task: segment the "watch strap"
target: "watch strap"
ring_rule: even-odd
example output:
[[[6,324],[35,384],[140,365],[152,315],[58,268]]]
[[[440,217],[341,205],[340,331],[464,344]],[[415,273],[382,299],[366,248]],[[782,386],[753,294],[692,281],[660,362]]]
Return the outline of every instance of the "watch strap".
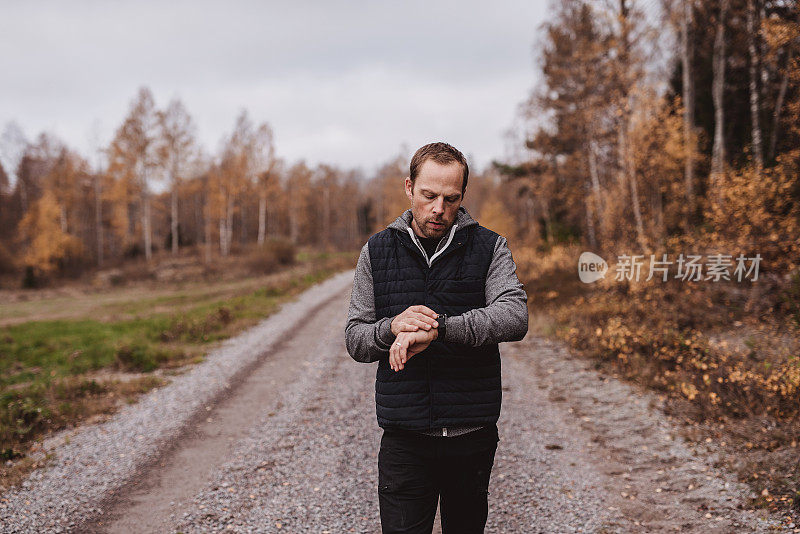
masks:
[[[438,314],[437,321],[439,325],[438,328],[438,334],[437,339],[443,342],[446,335],[447,319],[447,314]]]

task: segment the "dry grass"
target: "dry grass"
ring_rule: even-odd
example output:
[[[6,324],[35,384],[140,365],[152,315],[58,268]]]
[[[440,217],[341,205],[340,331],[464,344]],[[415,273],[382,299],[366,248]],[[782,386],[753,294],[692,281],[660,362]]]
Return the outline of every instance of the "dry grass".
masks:
[[[611,276],[591,286],[580,282],[577,275],[577,259],[581,251],[576,247],[555,247],[548,255],[531,249],[513,252],[528,294],[532,331],[567,341],[576,351],[623,378],[662,393],[669,414],[687,424],[689,438],[723,444],[727,465],[762,496],[754,505],[800,514],[800,466],[797,445],[800,440],[800,331],[797,320],[796,282],[790,276],[777,285],[772,277],[744,291],[741,284],[670,282],[633,283],[615,282]]]
[[[133,403],[142,394],[153,388],[166,384],[168,380],[161,376],[132,373],[128,375],[118,374],[108,380],[79,376],[64,378],[46,390],[44,404],[47,408],[47,419],[42,420],[41,432],[49,433],[74,427],[87,423],[97,422],[114,413],[125,403]],[[41,451],[41,446],[31,440],[20,441],[17,436],[3,436],[3,464],[0,468],[0,491],[19,483],[31,470],[45,465],[49,457],[34,453]]]

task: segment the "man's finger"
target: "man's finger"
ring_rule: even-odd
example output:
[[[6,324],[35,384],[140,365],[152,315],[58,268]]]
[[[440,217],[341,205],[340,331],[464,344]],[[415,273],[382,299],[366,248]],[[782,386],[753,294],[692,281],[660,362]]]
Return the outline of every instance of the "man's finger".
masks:
[[[400,364],[401,364],[401,370],[403,365],[407,360],[407,350],[408,342],[404,340],[400,346],[398,348]]]
[[[401,324],[401,328],[400,326],[401,331],[412,332],[418,331],[421,326],[423,325],[413,324],[409,321],[406,322],[402,323]]]
[[[427,330],[429,330],[432,326],[431,324],[420,319],[415,317],[415,318],[408,318],[408,324],[413,324],[416,328],[412,331],[415,331],[421,328]]]
[[[426,315],[420,313],[415,315],[414,318],[419,321],[432,326],[433,327],[438,327],[438,323],[436,322],[435,317],[430,317]]]
[[[416,305],[409,308],[413,311],[421,313],[434,318],[438,315],[435,311],[424,305]]]

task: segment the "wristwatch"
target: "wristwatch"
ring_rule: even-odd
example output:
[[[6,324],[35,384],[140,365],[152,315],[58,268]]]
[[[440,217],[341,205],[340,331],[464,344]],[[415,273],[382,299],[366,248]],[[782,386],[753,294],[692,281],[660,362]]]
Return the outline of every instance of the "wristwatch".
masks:
[[[443,341],[446,334],[446,328],[447,314],[438,314],[437,318],[438,326],[438,332],[437,339]]]

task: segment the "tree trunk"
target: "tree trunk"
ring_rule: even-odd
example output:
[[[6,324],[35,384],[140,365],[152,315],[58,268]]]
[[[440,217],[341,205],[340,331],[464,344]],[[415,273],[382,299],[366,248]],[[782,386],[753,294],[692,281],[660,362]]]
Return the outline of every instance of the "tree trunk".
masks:
[[[207,196],[206,196],[203,209],[203,222],[205,257],[206,264],[211,261],[212,253],[212,225],[210,216]]]
[[[295,191],[293,186],[289,191],[289,198],[288,207],[290,239],[293,244],[297,244],[299,237],[299,224],[295,196],[296,191]]]
[[[227,256],[226,243],[226,239],[225,218],[222,216],[220,216],[219,221],[219,233],[220,249],[220,253],[223,257]]]
[[[172,243],[172,254],[175,255],[178,253],[178,247],[179,243],[178,238],[178,190],[177,180],[173,179],[173,188],[171,198],[171,221]]]
[[[146,258],[148,262],[152,259],[152,240],[150,224],[151,222],[151,209],[149,195],[147,191],[145,191],[142,196],[143,208],[143,213],[142,217],[144,240]]]
[[[684,169],[685,186],[688,211],[689,215],[686,220],[687,231],[696,212],[696,201],[694,189],[694,154],[695,148],[693,140],[694,122],[694,82],[691,69],[691,60],[693,56],[693,50],[689,36],[689,28],[692,16],[692,0],[682,0],[681,30],[680,28],[681,40],[682,84],[682,95],[684,111],[683,116],[683,130],[686,153]]]
[[[240,238],[239,243],[243,245],[247,242],[247,215],[246,210],[247,204],[243,202],[240,207],[240,223],[241,227],[240,232]]]
[[[756,28],[756,11],[755,0],[747,0],[747,24],[749,60],[749,87],[750,105],[752,150],[756,168],[757,177],[760,177],[763,166],[762,136],[760,125],[760,102],[758,86],[758,72],[759,59],[757,49],[757,37],[760,33],[760,30]]]
[[[607,216],[606,210],[602,198],[602,193],[599,178],[596,149],[597,144],[593,137],[589,140],[588,149],[588,161],[593,193],[596,207],[599,212],[598,220],[602,229],[608,230],[606,215]]]
[[[323,240],[322,247],[329,247],[331,240],[331,198],[330,186],[329,184],[325,184],[323,192],[323,227],[322,236]]]
[[[102,209],[101,186],[100,177],[96,174],[94,178],[95,202],[95,222],[97,241],[97,264],[99,268],[102,268],[104,261],[104,240],[102,220]]]
[[[227,209],[226,232],[226,251],[229,255],[231,251],[232,237],[233,233],[234,207],[234,203],[233,194],[228,195]]]
[[[205,217],[203,211],[203,205],[201,201],[201,193],[192,195],[193,206],[195,206],[192,212],[194,216],[194,221],[193,228],[195,236],[194,241],[198,245],[205,242],[203,238],[205,229],[204,224]]]
[[[259,219],[258,236],[258,244],[259,246],[263,245],[265,241],[266,229],[266,204],[267,200],[266,196],[266,192],[262,190],[259,197],[259,214],[258,221]]]
[[[646,242],[638,194],[638,185],[632,171],[628,152],[627,131],[627,120],[623,120],[619,126],[618,141],[619,146],[621,171],[621,182],[627,181],[631,196],[631,207],[633,211],[638,244],[644,249],[646,248]]]
[[[772,132],[770,138],[770,144],[768,154],[768,158],[770,161],[774,160],[780,123],[781,119],[782,110],[787,91],[791,65],[793,58],[793,50],[790,46],[788,53],[787,61],[783,79],[779,91],[773,116]]]
[[[711,169],[712,185],[716,186],[724,170],[725,158],[724,129],[724,93],[726,60],[725,39],[725,22],[727,15],[729,0],[721,0],[719,15],[716,26],[716,33],[713,50],[713,71],[712,94],[715,113],[715,130],[712,154],[712,165]]]
[[[266,207],[267,232],[266,230],[267,235],[273,237],[277,236],[278,232],[278,213],[277,209],[273,204],[272,209],[269,204]]]
[[[589,184],[584,184],[587,191],[584,200],[586,210],[586,218],[589,247],[594,250],[597,250],[597,243],[595,225],[591,194],[588,193],[590,188]]]
[[[635,174],[632,171],[628,151],[627,132],[621,129],[621,141],[623,154],[624,174],[626,175],[631,194],[631,201],[635,222],[638,242],[643,251],[647,248],[638,192],[638,186]]]

